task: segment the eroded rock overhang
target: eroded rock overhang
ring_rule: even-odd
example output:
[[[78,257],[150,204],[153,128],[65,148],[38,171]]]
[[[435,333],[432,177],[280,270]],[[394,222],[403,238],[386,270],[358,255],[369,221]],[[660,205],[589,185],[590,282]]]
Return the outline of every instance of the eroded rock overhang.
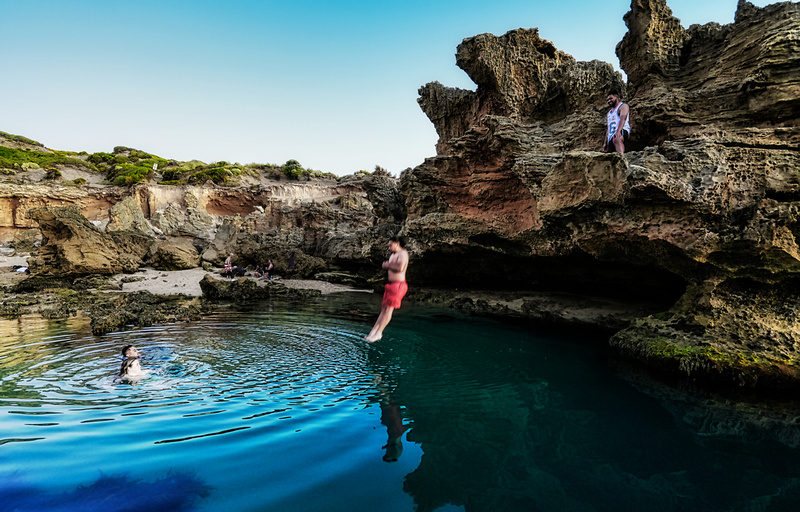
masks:
[[[634,0],[625,20],[629,30],[616,49],[629,83],[607,63],[575,61],[531,30],[519,29],[499,37],[486,34],[467,39],[458,48],[457,63],[478,85],[473,92],[430,83],[421,89],[419,103],[438,131],[437,155],[401,177],[408,215],[403,231],[414,240],[420,257],[415,270],[434,282],[500,283],[520,289],[539,287],[664,299],[669,305],[659,315],[647,317],[611,339],[622,351],[687,374],[692,372],[743,385],[797,381],[800,374],[800,297],[794,292],[800,266],[797,238],[800,195],[800,4],[787,2],[759,8],[740,0],[734,24],[682,27],[663,0]],[[625,155],[599,153],[604,135],[607,90],[620,88],[631,109],[632,137]],[[743,356],[756,371],[748,378],[738,369]]]

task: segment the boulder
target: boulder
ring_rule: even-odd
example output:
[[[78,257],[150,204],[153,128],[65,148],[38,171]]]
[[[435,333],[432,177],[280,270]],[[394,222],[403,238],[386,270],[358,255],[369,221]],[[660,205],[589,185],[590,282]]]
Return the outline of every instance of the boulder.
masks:
[[[153,244],[150,249],[148,259],[150,266],[158,270],[184,270],[198,267],[200,264],[200,255],[190,239],[175,237],[170,237],[165,240],[158,241]]]
[[[164,208],[157,211],[153,214],[152,223],[166,235],[173,235],[186,236],[206,240],[212,240],[215,226],[215,220],[208,212],[194,207],[190,207],[182,208],[174,203],[170,203]]]
[[[135,271],[141,266],[143,257],[147,254],[153,239],[137,231],[122,230],[105,233],[99,230],[83,216],[77,206],[46,206],[30,209],[29,214],[30,218],[38,223],[42,236],[42,245],[34,256],[29,259],[31,273],[44,275],[103,274],[112,274]]]

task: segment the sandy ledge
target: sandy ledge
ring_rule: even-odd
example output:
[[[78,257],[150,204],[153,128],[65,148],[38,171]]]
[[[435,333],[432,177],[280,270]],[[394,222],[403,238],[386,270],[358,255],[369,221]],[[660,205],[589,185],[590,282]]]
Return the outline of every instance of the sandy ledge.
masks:
[[[122,284],[122,292],[148,291],[156,295],[163,295],[182,294],[190,296],[202,296],[202,292],[199,284],[203,277],[207,274],[218,280],[225,279],[218,271],[206,271],[200,268],[176,271],[163,271],[150,268],[142,268],[136,273],[115,275],[114,279]],[[290,288],[305,289],[315,289],[327,294],[341,292],[372,292],[368,290],[356,289],[323,281],[291,279],[284,279],[276,277],[276,281]],[[266,283],[265,279],[246,276],[246,278],[259,283]]]
[[[203,296],[199,283],[206,274],[220,280],[225,278],[220,274],[221,270],[207,271],[201,268],[175,271],[164,271],[144,267],[132,274],[117,274],[112,277],[117,283],[121,283],[123,292],[149,291],[155,295],[169,295],[180,294],[196,297]],[[290,288],[303,289],[315,289],[324,294],[343,292],[359,292],[372,293],[372,290],[357,289],[324,281],[293,279],[283,279],[277,276],[275,280]],[[26,274],[14,271],[13,266],[26,266],[28,255],[18,256],[8,256],[0,255],[0,286],[7,285],[12,285],[27,278]],[[245,277],[258,283],[265,283],[264,279],[247,276]]]

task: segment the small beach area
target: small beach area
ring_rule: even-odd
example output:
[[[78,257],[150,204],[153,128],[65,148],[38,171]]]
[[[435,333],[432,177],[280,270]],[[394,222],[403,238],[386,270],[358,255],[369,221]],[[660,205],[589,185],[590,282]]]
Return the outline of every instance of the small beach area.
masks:
[[[216,269],[209,271],[199,268],[184,270],[166,271],[145,267],[132,274],[118,274],[113,276],[114,280],[121,284],[123,292],[149,291],[155,295],[170,295],[179,294],[195,297],[202,296],[200,282],[207,273],[217,279],[222,280],[221,269]],[[278,276],[274,279],[289,288],[302,289],[313,289],[318,290],[323,294],[353,291],[371,293],[370,290],[357,289],[346,286],[323,281],[303,279],[284,279]],[[15,271],[14,266],[27,266],[28,255],[20,256],[0,256],[0,286],[13,285],[25,279],[27,274]],[[249,275],[244,277],[259,283],[265,283],[265,279]]]
[[[121,283],[123,292],[148,291],[156,295],[184,294],[190,296],[201,296],[202,292],[199,283],[207,273],[220,281],[225,279],[220,270],[207,271],[201,268],[173,271],[163,271],[150,268],[142,268],[136,273],[115,275],[114,279]],[[369,290],[362,290],[323,281],[294,279],[284,279],[276,277],[276,281],[290,288],[303,289],[315,289],[324,294],[353,291],[370,292]],[[266,283],[266,279],[249,275],[244,278],[260,283]]]

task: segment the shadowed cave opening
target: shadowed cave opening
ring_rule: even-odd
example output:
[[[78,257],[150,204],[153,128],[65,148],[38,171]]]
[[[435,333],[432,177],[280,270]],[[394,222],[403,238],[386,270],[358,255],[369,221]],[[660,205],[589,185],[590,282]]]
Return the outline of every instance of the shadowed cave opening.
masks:
[[[651,266],[617,262],[601,261],[584,253],[558,257],[518,256],[506,255],[483,249],[474,249],[467,251],[453,249],[427,252],[409,267],[408,278],[410,282],[424,287],[473,290],[529,291],[567,293],[629,301],[645,301],[649,303],[663,305],[664,310],[670,308],[686,290],[687,282],[681,277],[669,271]]]

